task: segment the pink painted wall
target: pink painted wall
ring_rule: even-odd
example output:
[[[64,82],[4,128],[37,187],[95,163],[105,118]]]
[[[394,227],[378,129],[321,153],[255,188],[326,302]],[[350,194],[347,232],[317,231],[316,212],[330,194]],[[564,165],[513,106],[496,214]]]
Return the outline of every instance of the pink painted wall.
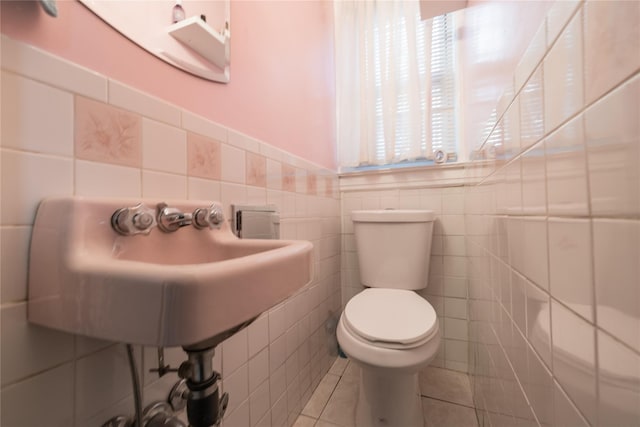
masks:
[[[36,1],[0,1],[1,20],[0,31],[11,38],[21,40],[132,86],[238,131],[328,168],[336,170],[334,109],[335,101],[332,1],[326,0],[300,1],[247,1],[233,0],[231,4],[231,82],[227,85],[206,81],[176,69],[143,50],[106,24],[76,1],[58,1],[59,16],[55,19],[45,15]]]

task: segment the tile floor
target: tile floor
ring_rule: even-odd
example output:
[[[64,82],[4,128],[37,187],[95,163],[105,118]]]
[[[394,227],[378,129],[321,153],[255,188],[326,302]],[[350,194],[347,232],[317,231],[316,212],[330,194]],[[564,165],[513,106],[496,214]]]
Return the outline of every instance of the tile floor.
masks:
[[[357,400],[359,376],[358,367],[346,359],[338,358],[329,371],[318,385],[311,398],[296,421],[293,427],[367,427],[365,426],[355,426],[355,408]],[[469,379],[466,374],[454,371],[432,367],[427,367],[420,375],[420,387],[425,423],[425,427],[477,427],[478,425],[473,404]]]

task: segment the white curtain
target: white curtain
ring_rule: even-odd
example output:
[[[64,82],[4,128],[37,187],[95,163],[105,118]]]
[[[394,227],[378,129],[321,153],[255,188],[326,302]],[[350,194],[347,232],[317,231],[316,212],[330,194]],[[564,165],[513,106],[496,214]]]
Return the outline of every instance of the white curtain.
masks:
[[[429,73],[431,50],[431,21],[420,21],[418,1],[366,0],[355,1],[335,0],[337,111],[338,147],[340,165],[344,167],[385,164],[417,159],[431,154],[430,116],[431,102],[427,102],[427,94],[431,93]]]

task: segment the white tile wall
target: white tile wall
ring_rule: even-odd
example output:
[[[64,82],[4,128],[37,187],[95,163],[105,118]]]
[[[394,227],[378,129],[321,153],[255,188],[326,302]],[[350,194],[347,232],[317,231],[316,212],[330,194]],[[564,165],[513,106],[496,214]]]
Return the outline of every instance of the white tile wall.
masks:
[[[280,150],[98,74],[2,36],[2,142],[1,151],[2,211],[0,216],[1,256],[0,343],[1,355],[0,425],[31,427],[100,425],[115,414],[133,415],[131,380],[124,346],[29,325],[26,315],[28,244],[37,203],[44,197],[77,195],[81,196],[186,198],[222,201],[228,209],[231,203],[275,203],[280,209],[283,237],[310,240],[314,243],[314,281],[217,348],[213,367],[222,374],[222,387],[232,395],[224,425],[228,427],[281,426],[293,423],[332,361],[326,344],[324,324],[330,311],[337,312],[340,306],[340,216],[336,174]],[[142,168],[135,168],[74,158],[74,97],[80,94],[138,114],[142,121]],[[187,161],[186,132],[195,132],[221,142],[222,168],[220,181],[191,176]],[[160,379],[150,371],[157,363],[156,348],[134,347],[143,386],[144,403],[165,399],[177,377],[173,372]],[[316,194],[306,194],[306,183],[299,194],[282,191],[281,164],[296,165],[301,174],[308,171],[334,181],[328,194],[323,180]],[[266,158],[268,188],[245,186],[245,150],[262,153]],[[174,368],[186,357],[180,348],[166,349],[165,358]]]
[[[638,200],[640,184],[640,60],[638,34],[640,23],[640,3],[587,1],[555,2],[540,29],[546,30],[547,48],[540,57],[540,44],[535,40],[527,54],[539,58],[539,62],[522,59],[533,73],[518,69],[515,76],[532,75],[513,96],[520,100],[522,148],[499,161],[467,165],[470,180],[466,189],[466,245],[470,282],[470,343],[469,366],[480,425],[599,426],[636,425],[640,423],[640,216]],[[544,109],[536,109],[526,102],[537,87],[542,91]],[[532,123],[544,123],[543,132],[530,132]],[[480,207],[481,199],[493,201],[487,210]]]

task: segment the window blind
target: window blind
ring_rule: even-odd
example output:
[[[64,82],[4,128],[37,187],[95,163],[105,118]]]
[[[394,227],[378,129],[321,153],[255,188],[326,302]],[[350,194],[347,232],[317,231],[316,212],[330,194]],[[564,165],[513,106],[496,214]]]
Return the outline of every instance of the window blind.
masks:
[[[394,48],[400,46],[396,71],[396,77],[404,91],[400,90],[395,102],[396,116],[394,133],[395,137],[395,146],[391,158],[391,163],[407,160],[420,160],[432,155],[432,151],[441,150],[453,156],[457,150],[455,102],[455,58],[452,16],[447,14],[433,18],[430,27],[416,15],[416,46],[425,46],[429,36],[431,49],[430,54],[423,49],[417,49],[417,57],[411,58],[410,50],[400,48],[408,45],[405,28],[407,23],[404,17],[398,23],[400,30],[395,33],[401,35]],[[388,54],[394,39],[393,28],[375,28],[373,52],[367,55],[366,67],[373,67],[377,90],[375,104],[376,126],[376,163],[381,164],[388,163],[389,156],[385,142],[384,113],[385,104],[381,90],[383,78],[387,77],[388,69],[383,69],[377,53],[381,48]],[[406,91],[420,90],[420,114],[421,119],[420,153],[408,159],[407,153],[411,151],[412,144],[409,123],[412,114],[417,114],[411,109]],[[415,88],[409,87],[409,63],[411,59],[417,61],[420,80],[430,79],[430,84]],[[426,88],[430,88],[429,94]]]

